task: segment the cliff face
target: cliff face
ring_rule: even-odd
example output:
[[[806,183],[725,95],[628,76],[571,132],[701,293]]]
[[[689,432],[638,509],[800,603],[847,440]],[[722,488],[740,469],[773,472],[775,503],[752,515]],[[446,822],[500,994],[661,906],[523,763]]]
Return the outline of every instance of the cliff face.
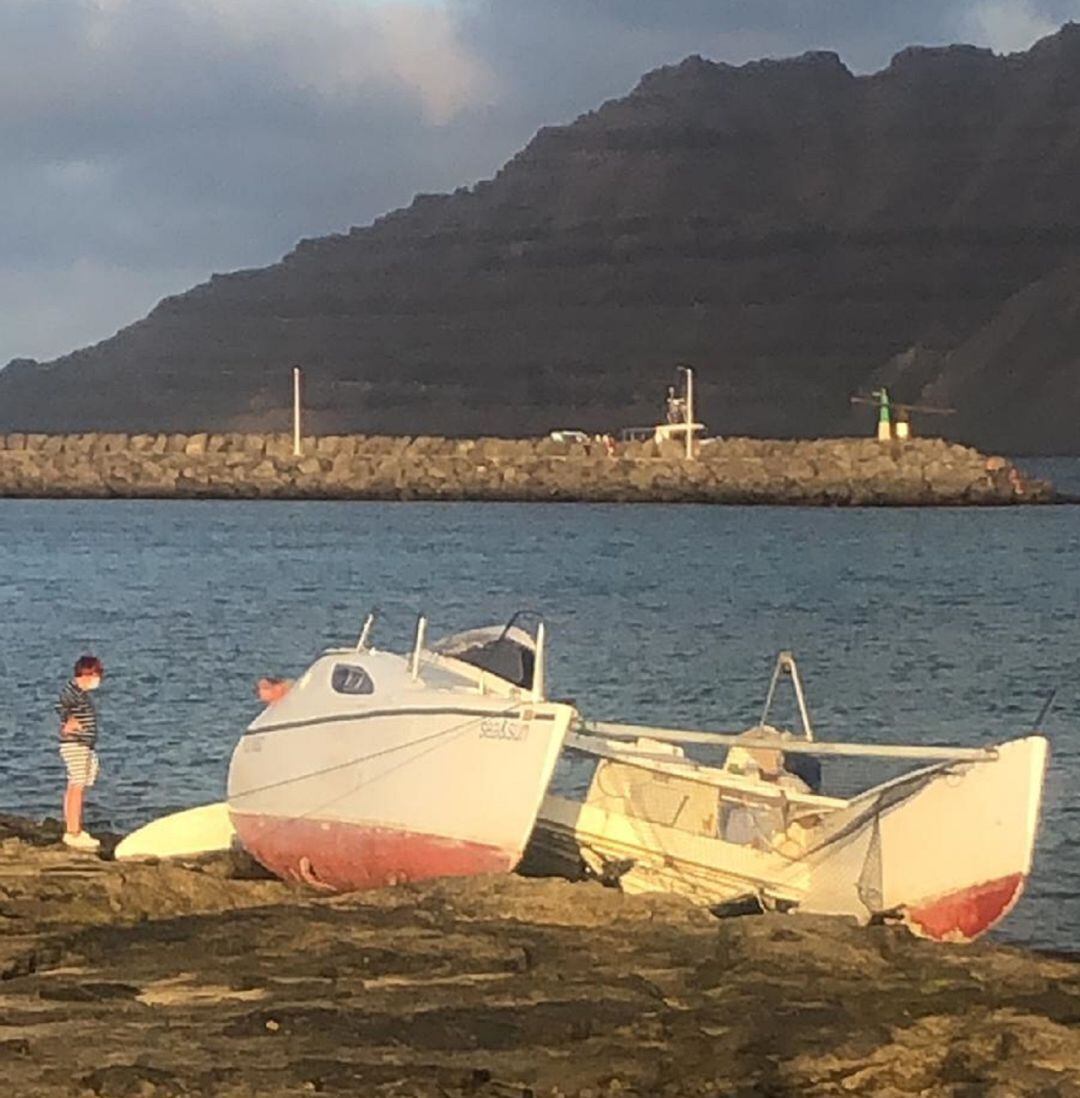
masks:
[[[850,425],[846,398],[892,359],[917,345],[925,383],[970,408],[946,430],[996,449],[1026,438],[1046,450],[1076,449],[1075,431],[1047,413],[1080,393],[1071,332],[1031,323],[1042,339],[1036,356],[1023,339],[1003,370],[990,362],[938,369],[1028,286],[1080,257],[1080,27],[1069,25],[1025,54],[1000,57],[969,47],[905,50],[880,74],[855,78],[832,53],[733,67],[693,58],[647,75],[633,92],[563,127],[544,129],[491,180],[446,196],[418,196],[412,206],[347,234],[304,242],[272,268],[226,275],[161,303],[147,318],[100,344],[44,366],[17,363],[0,373],[0,430],[279,429],[285,425],[291,363],[307,366],[314,430],[527,434],[559,425],[598,429],[653,420],[672,363],[696,363],[703,419],[719,433],[826,434]],[[77,376],[81,401],[52,399]],[[1025,404],[1017,408],[1010,371],[1022,373]]]
[[[998,448],[1017,453],[1080,452],[1080,424],[1077,413],[1077,399],[1080,394],[1080,263],[1072,262],[1016,293],[987,324],[950,352],[936,356],[923,381],[922,398],[958,407],[953,429],[976,441],[994,439]]]

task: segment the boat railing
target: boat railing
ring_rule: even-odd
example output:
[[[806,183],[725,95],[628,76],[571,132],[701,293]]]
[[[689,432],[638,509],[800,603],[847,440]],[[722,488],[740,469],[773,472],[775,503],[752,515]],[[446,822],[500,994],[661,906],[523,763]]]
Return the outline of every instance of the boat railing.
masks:
[[[798,753],[825,757],[832,756],[896,759],[942,760],[976,762],[993,762],[999,757],[994,747],[969,748],[952,746],[899,744],[895,745],[813,741],[783,738],[775,729],[760,725],[742,732],[718,732],[667,728],[599,721],[581,720],[573,727],[576,733],[600,737],[633,740],[644,738],[679,744],[685,744],[750,747],[774,747],[786,753]],[[748,743],[745,731],[774,732],[774,739],[763,736]]]
[[[373,607],[365,617],[355,648],[357,652],[367,651],[370,647],[370,639],[379,611],[377,607]]]
[[[413,681],[416,681],[419,675],[421,657],[424,647],[427,625],[427,618],[422,614],[417,617],[414,645],[410,665],[410,675]]]
[[[546,629],[544,621],[540,620],[537,625],[535,640],[535,651],[531,694],[534,701],[542,701],[546,699],[546,655],[545,651]]]
[[[779,653],[774,667],[759,723],[763,727],[768,726],[768,717],[781,676],[786,673],[790,676],[796,699],[805,739],[811,741],[815,738],[800,674],[793,654],[786,650]]]

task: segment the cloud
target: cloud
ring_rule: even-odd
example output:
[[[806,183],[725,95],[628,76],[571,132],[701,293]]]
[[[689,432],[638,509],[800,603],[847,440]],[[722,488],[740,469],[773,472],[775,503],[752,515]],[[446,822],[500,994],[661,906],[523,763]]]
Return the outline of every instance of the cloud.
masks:
[[[424,106],[428,120],[444,125],[465,109],[493,102],[498,91],[490,69],[467,51],[455,37],[456,27],[449,13],[417,4],[409,5],[388,5],[377,10],[373,16],[388,68],[405,86],[415,88]]]
[[[1059,25],[1059,20],[1052,18],[1035,4],[1024,0],[986,0],[973,5],[961,19],[962,29],[975,43],[988,46],[998,53],[1008,53],[1026,50],[1037,40],[1055,32]]]
[[[339,230],[408,201],[416,189],[453,188],[468,168],[456,129],[464,115],[484,111],[497,96],[497,86],[485,63],[460,37],[449,9],[411,0],[376,5],[308,0],[0,0],[0,142],[6,166],[0,177],[0,279],[9,292],[0,303],[0,364],[16,354],[47,358],[103,336],[146,311],[146,293],[133,292],[140,284],[180,292],[185,282],[164,285],[170,273],[193,272],[201,279],[214,271],[272,262],[303,236]],[[92,293],[93,308],[71,299],[97,285],[77,273],[93,268],[114,290]],[[58,323],[53,303],[64,297],[85,324]]]
[[[21,265],[15,268],[0,264],[0,299],[3,303],[4,339],[12,350],[5,360],[42,348],[37,357],[60,353],[110,336],[118,327],[148,312],[164,295],[195,282],[202,272],[193,268],[157,266],[145,271],[84,256],[75,258],[58,259],[46,265]]]
[[[346,4],[332,0],[308,0],[302,5],[292,0],[205,0],[201,13],[232,52],[244,55],[256,54],[271,63],[281,82],[302,92],[312,92],[332,102],[368,95],[373,89],[396,90],[416,96],[425,121],[444,125],[462,111],[494,97],[495,88],[485,67],[457,37],[455,22],[446,8],[413,0],[396,0],[378,5]],[[112,0],[132,9],[146,0]]]
[[[80,96],[81,109],[108,104],[115,108],[124,89],[140,93],[128,106],[131,111],[186,109],[193,103],[228,106],[221,93],[240,90],[246,98],[260,89],[338,100],[391,90],[415,98],[427,118],[442,122],[495,92],[483,66],[457,37],[455,21],[448,9],[415,0],[388,0],[380,5],[346,4],[333,0],[104,0],[6,0],[0,7],[1,117],[26,108],[61,112],[73,93]],[[49,62],[51,79],[41,80],[41,63]]]

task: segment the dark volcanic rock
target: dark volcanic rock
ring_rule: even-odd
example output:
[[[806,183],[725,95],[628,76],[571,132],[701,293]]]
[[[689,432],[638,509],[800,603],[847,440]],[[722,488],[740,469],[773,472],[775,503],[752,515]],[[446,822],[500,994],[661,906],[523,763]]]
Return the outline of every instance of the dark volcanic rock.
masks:
[[[412,206],[347,234],[303,242],[278,265],[224,276],[161,303],[150,316],[101,344],[41,367],[25,364],[0,372],[0,430],[279,430],[287,426],[288,366],[307,364],[314,430],[462,434],[538,432],[558,424],[598,430],[655,418],[656,395],[674,361],[697,364],[702,417],[721,434],[832,434],[847,424],[847,397],[888,360],[916,345],[932,355],[953,351],[990,322],[1016,293],[1080,256],[1080,144],[1074,139],[1080,103],[1080,28],[1070,25],[1024,54],[1001,57],[970,47],[904,50],[882,73],[855,78],[832,53],[734,67],[693,58],[647,75],[633,91],[564,127],[544,129],[490,181],[444,196],[418,196]],[[942,383],[969,410],[951,429],[995,449],[1032,437],[1043,450],[1075,449],[1076,435],[1055,409],[1078,396],[1072,337],[1057,343],[1032,325],[1022,339],[1024,401],[1018,407],[1009,370],[981,364],[977,403],[962,384]],[[79,401],[55,401],[55,391],[77,373],[82,379]]]
[[[902,1095],[1000,1097],[1076,1093],[1080,1087],[1080,968],[1075,961],[991,946],[951,947],[919,942],[896,928],[859,929],[836,919],[774,915],[722,921],[674,896],[628,897],[594,883],[497,877],[435,882],[325,900],[291,892],[281,884],[221,880],[177,867],[120,866],[9,840],[0,844],[0,957],[6,957],[0,1018],[0,1073],[8,1093],[19,1095],[262,1098],[303,1094],[510,1098],[529,1096]]]

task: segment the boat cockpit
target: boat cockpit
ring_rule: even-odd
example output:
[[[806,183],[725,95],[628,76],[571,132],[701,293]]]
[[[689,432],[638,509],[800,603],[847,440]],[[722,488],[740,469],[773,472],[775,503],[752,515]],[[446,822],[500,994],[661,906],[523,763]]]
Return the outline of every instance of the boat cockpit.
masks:
[[[431,651],[438,655],[451,657],[496,676],[522,689],[529,690],[533,688],[536,660],[536,642],[522,629],[514,625],[512,620],[508,625],[483,627],[452,635],[432,644]]]

